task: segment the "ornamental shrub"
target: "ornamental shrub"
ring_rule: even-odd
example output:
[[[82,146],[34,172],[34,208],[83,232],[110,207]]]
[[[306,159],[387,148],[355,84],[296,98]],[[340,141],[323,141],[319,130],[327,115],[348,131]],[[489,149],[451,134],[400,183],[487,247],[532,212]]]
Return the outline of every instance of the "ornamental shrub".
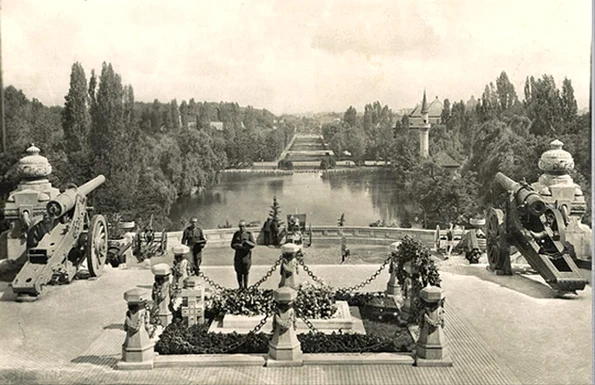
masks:
[[[302,316],[308,319],[328,319],[332,317],[337,310],[335,303],[334,293],[329,287],[316,286],[309,284],[301,284],[298,289],[298,294],[294,306],[294,308],[298,317]]]
[[[208,311],[216,316],[221,317],[226,314],[251,316],[258,315],[262,315],[272,311],[274,306],[272,290],[265,290],[257,289],[245,290],[228,289],[215,293],[210,299],[210,305]]]
[[[246,335],[242,335],[235,333],[226,334],[222,333],[210,333],[206,324],[188,327],[181,321],[177,321],[167,326],[161,335],[159,340],[155,346],[155,351],[161,355],[182,354],[226,354],[242,353],[263,354],[268,352],[268,343],[271,335],[263,333],[250,333]],[[298,334],[303,353],[328,353],[369,351],[374,352],[412,352],[414,343],[407,329],[403,328],[398,330],[394,335],[386,336],[355,334],[345,334],[341,332],[329,334],[310,332],[306,334]],[[232,346],[245,339],[244,343],[236,347]],[[229,350],[229,346],[234,348]]]
[[[421,307],[421,300],[420,293],[423,288],[428,285],[440,287],[441,277],[428,249],[419,241],[409,236],[405,236],[396,251],[392,253],[392,257],[397,261],[397,281],[403,290],[407,273],[404,269],[405,263],[410,262],[414,273],[412,277],[412,290],[411,315],[410,322],[418,323]]]

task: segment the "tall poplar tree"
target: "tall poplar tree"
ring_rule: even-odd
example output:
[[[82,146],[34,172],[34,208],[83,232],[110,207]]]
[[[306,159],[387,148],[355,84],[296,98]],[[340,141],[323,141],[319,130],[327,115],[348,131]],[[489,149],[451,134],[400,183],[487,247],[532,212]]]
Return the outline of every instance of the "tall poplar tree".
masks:
[[[65,150],[70,160],[71,154],[80,153],[88,153],[88,137],[90,128],[89,99],[88,88],[84,70],[81,63],[77,62],[72,65],[70,79],[70,86],[68,94],[65,97],[65,104],[62,113],[62,127],[64,131]]]

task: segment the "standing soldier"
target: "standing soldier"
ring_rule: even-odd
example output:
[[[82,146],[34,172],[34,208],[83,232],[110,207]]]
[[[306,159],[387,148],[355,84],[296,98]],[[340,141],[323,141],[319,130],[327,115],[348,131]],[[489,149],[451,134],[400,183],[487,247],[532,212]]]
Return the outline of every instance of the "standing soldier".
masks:
[[[205,246],[207,242],[202,230],[197,227],[198,218],[192,218],[190,222],[190,226],[184,230],[182,239],[181,243],[188,246],[192,253],[192,269],[194,270],[194,274],[198,274],[200,270],[200,266],[202,261],[202,251]]]
[[[240,289],[246,289],[248,286],[249,271],[251,266],[251,251],[255,244],[252,233],[246,230],[246,222],[242,219],[239,223],[239,230],[234,233],[231,243],[231,248],[235,250],[234,261],[234,268],[236,272],[237,281]]]

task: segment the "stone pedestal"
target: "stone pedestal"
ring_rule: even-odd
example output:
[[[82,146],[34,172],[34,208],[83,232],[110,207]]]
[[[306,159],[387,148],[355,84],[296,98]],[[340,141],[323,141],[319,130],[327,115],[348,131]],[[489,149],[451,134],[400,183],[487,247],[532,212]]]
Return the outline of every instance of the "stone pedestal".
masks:
[[[386,294],[392,296],[400,296],[401,292],[400,287],[397,282],[397,266],[396,253],[398,248],[401,243],[402,242],[398,241],[390,244],[391,256],[391,261],[389,267],[389,275],[390,273],[389,279],[387,283]]]
[[[169,308],[170,300],[170,282],[171,270],[170,266],[164,263],[157,264],[152,267],[152,271],[155,277],[155,281],[153,285],[152,298],[157,311],[157,317],[160,321],[162,327],[164,328],[172,322],[173,316]]]
[[[117,365],[117,369],[124,370],[153,369],[154,359],[154,343],[150,336],[152,326],[149,322],[149,315],[146,310],[145,305],[150,302],[147,291],[136,288],[128,291],[123,295],[128,304],[128,309],[124,326],[126,333],[126,337],[122,349],[122,359]]]
[[[444,321],[442,305],[444,298],[442,291],[439,287],[432,286],[428,286],[421,290],[420,295],[424,305],[423,313],[420,322],[420,335],[416,346],[415,361],[417,366],[452,366],[452,362],[448,357],[445,338],[443,334]]]
[[[570,174],[574,167],[574,161],[570,153],[562,149],[563,143],[557,139],[550,143],[550,149],[542,154],[538,164],[539,169],[544,172],[539,178],[538,182],[532,184],[533,188],[541,195],[545,202],[557,207],[563,214],[566,224],[566,241],[573,246],[577,258],[590,259],[592,255],[592,229],[581,223],[582,218],[586,211],[586,202],[581,187],[574,182]]]
[[[301,346],[296,333],[296,318],[293,307],[293,302],[297,296],[297,292],[293,288],[285,286],[274,291],[274,299],[277,304],[277,309],[273,321],[273,336],[269,344],[269,355],[266,366],[301,366],[303,362]]]
[[[184,288],[181,292],[182,301],[181,310],[182,316],[189,327],[190,326],[204,323],[204,312],[205,308],[204,303],[204,288],[200,282],[200,278],[196,276],[191,276],[186,279],[184,283]]]
[[[282,255],[280,268],[280,272],[281,278],[279,283],[279,287],[290,287],[297,290],[296,276],[298,273],[298,263],[296,258],[296,254],[302,249],[298,245],[291,243],[284,244],[281,249]]]
[[[403,303],[400,310],[400,318],[403,323],[408,323],[410,319],[410,314],[413,295],[413,277],[414,269],[411,262],[406,262],[403,266],[406,276],[403,286],[402,296],[403,300]]]

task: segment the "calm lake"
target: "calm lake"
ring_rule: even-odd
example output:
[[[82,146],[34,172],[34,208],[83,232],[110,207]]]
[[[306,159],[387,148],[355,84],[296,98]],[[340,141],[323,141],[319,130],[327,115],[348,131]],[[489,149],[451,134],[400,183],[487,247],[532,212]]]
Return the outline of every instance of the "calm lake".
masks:
[[[296,173],[292,175],[255,175],[246,173],[240,174],[227,173],[223,174],[220,182],[205,191],[189,197],[184,197],[173,205],[170,216],[174,230],[181,230],[192,216],[196,216],[202,229],[215,228],[228,222],[235,228],[241,218],[249,222],[257,221],[262,223],[266,220],[275,195],[281,207],[283,221],[286,221],[286,214],[301,213],[307,214],[307,222],[316,225],[336,225],[341,214],[345,213],[345,226],[367,226],[372,222],[379,220],[398,225],[411,209],[405,202],[399,202],[394,193],[396,186],[389,172],[384,170],[362,170],[352,172],[321,175],[317,173]],[[420,227],[413,215],[409,215],[413,227]]]

